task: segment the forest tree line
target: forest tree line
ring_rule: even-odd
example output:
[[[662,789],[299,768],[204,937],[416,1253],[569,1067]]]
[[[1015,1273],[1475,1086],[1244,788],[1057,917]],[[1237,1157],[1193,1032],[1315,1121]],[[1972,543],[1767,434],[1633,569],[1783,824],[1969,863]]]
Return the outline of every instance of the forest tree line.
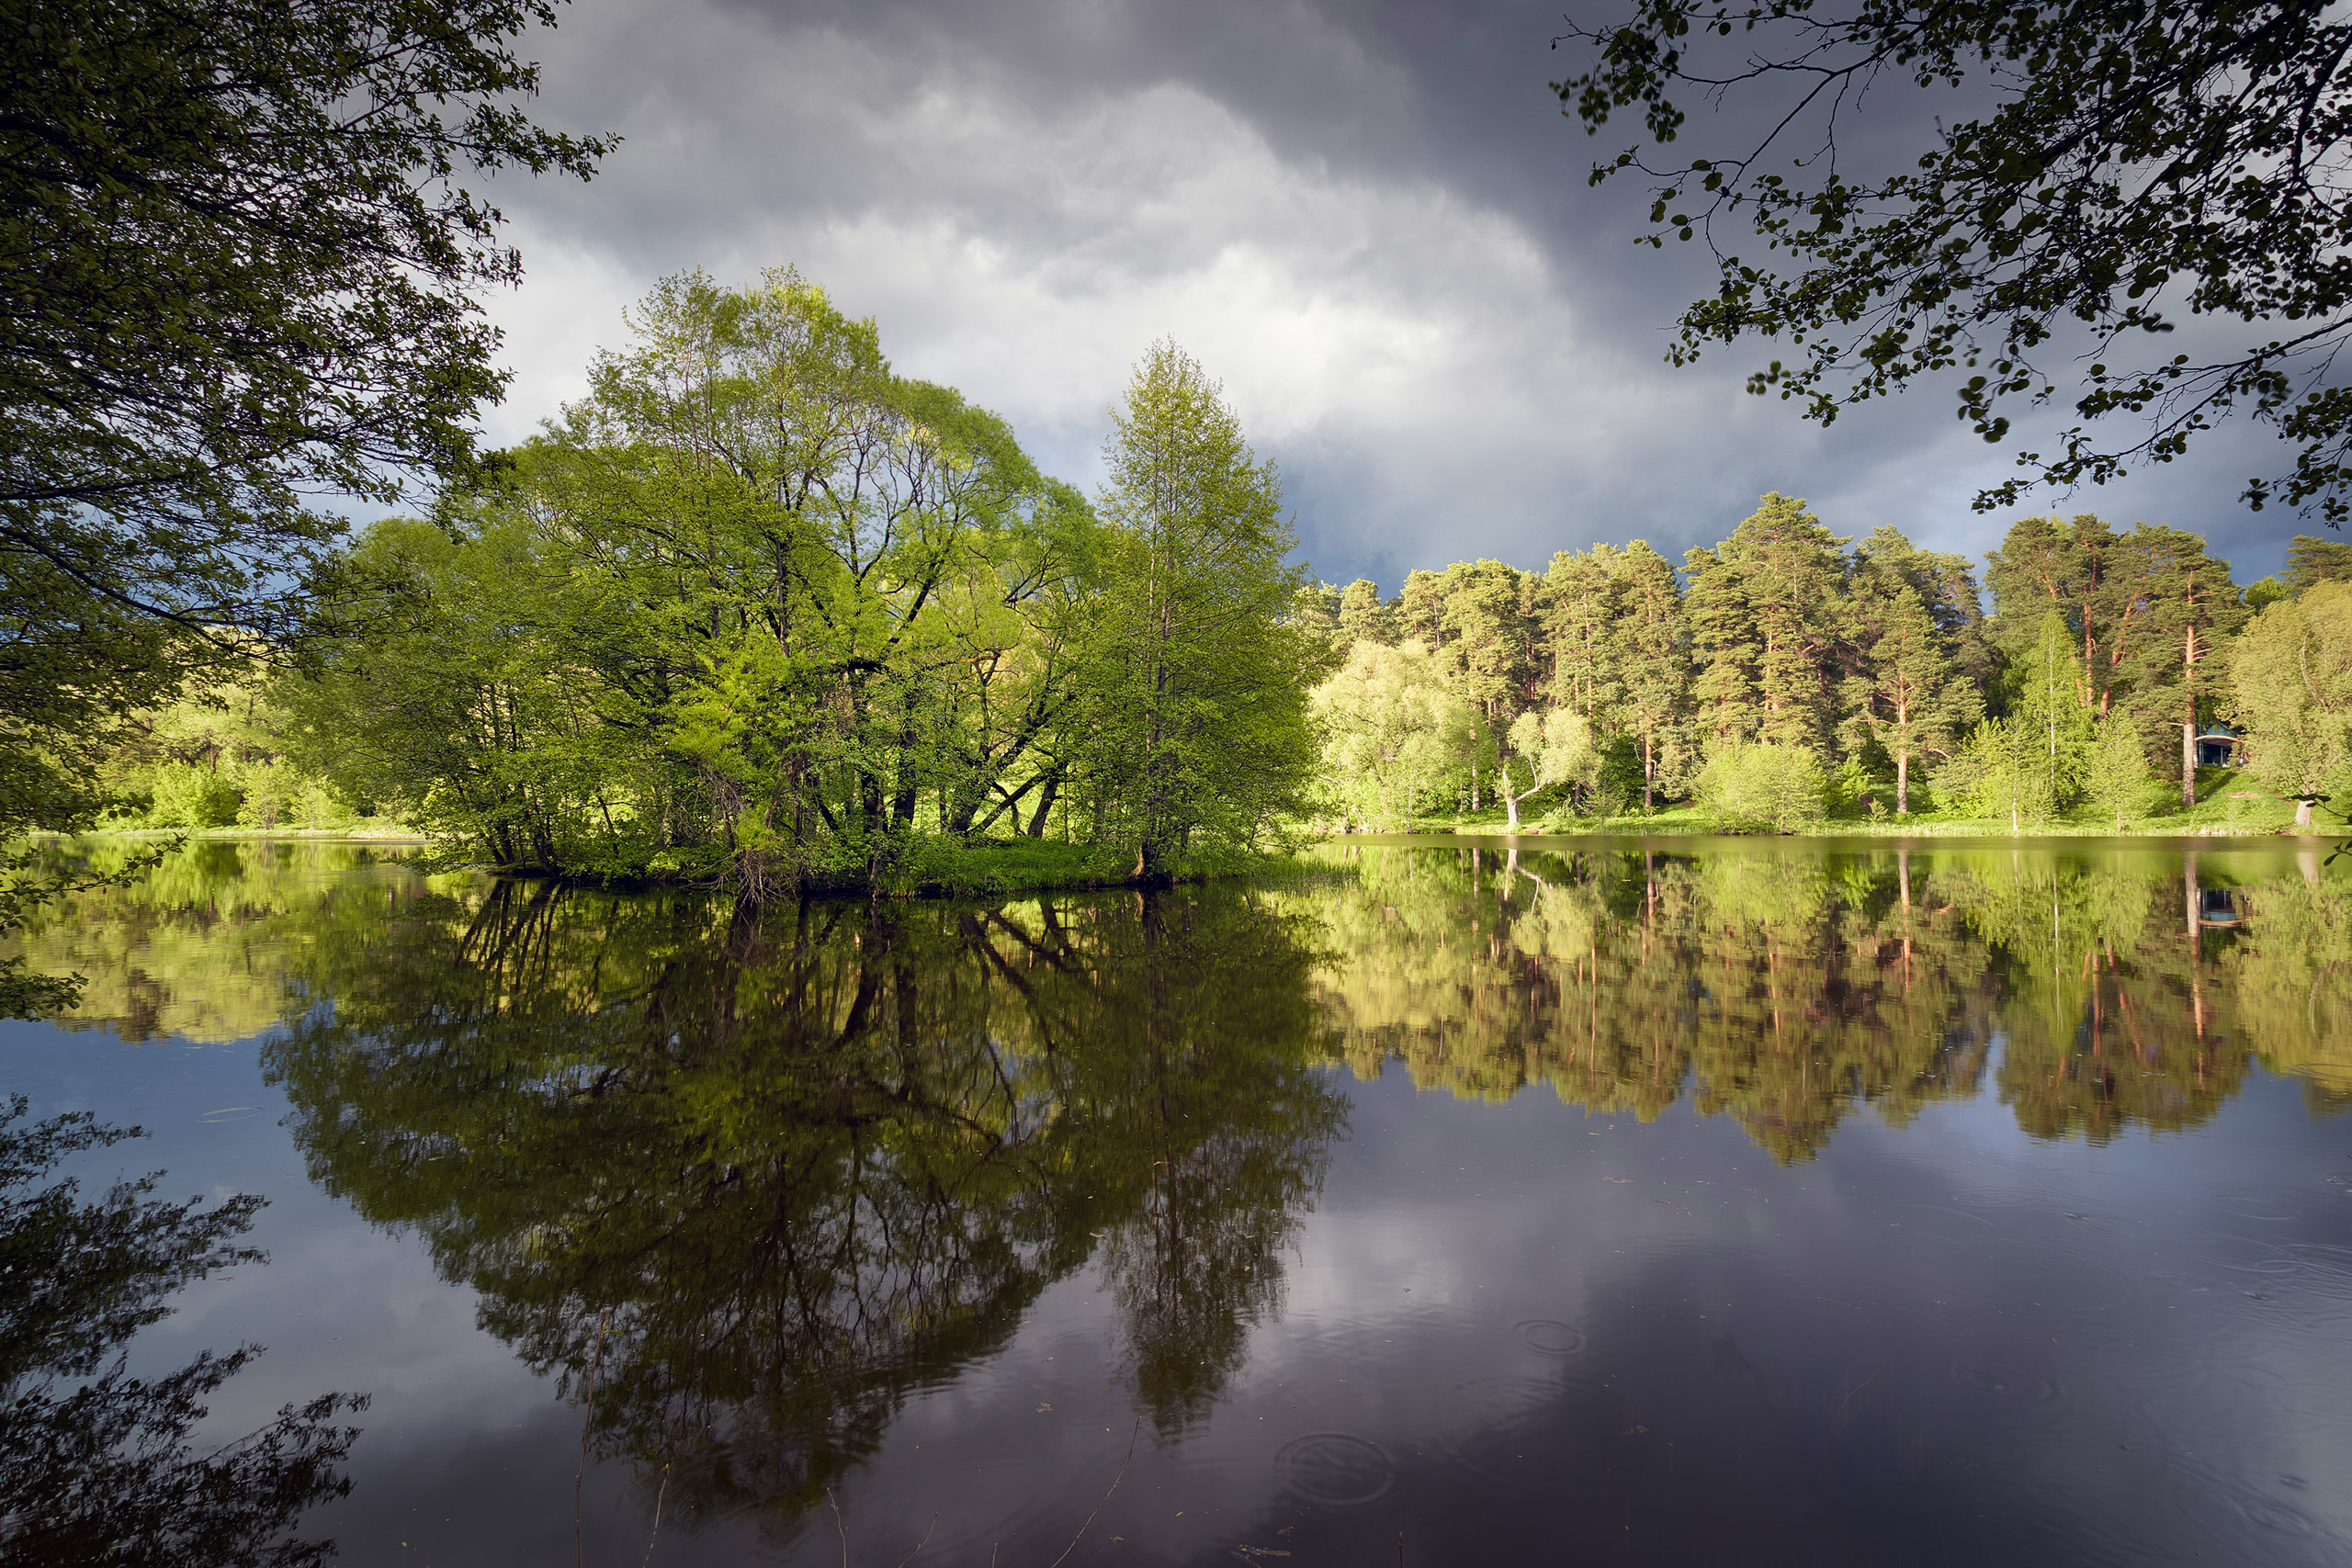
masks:
[[[2253,777],[2308,803],[2352,782],[2352,545],[2299,537],[2285,575],[2242,588],[2195,533],[2084,516],[2022,518],[1984,563],[1917,547],[1892,525],[1854,543],[1777,492],[1720,543],[1669,560],[1644,541],[1559,552],[1541,573],[1488,559],[1409,573],[1397,593],[1315,582],[1299,565],[1274,467],[1255,457],[1219,389],[1173,344],[1154,345],[1114,412],[1103,486],[1092,497],[1039,472],[1004,423],[949,389],[897,376],[875,332],[788,269],[733,289],[694,273],[666,281],[631,315],[632,340],[594,361],[588,395],[413,517],[379,522],[320,570],[321,609],[295,662],[207,677],[136,718],[109,762],[121,825],[348,828],[366,815],[398,819],[507,869],[722,882],[756,897],[819,886],[921,886],[942,859],[1012,840],[1061,850],[1065,880],[1158,879],[1268,848],[1301,829],[1396,829],[1498,810],[1508,822],[1617,819],[1692,803],[1713,826],[1795,828],[1830,815],[1972,814],[2024,827],[2086,810],[2113,827],[2195,802],[2197,737],[2224,722]]]
[[[2196,533],[2143,524],[2122,531],[2091,514],[2019,519],[1978,574],[1965,557],[1919,548],[1883,525],[1856,544],[1834,535],[1797,500],[1773,493],[1721,544],[1688,550],[1679,569],[1645,542],[1560,551],[1540,573],[1490,559],[1411,572],[1393,597],[1367,580],[1311,589],[1300,614],[1330,650],[1336,671],[1313,695],[1325,746],[1320,803],[1334,827],[1392,828],[1442,815],[1500,808],[1514,826],[1531,803],[1558,816],[1612,818],[1695,799],[1724,822],[1790,827],[1836,812],[1903,815],[1929,807],[2034,825],[2086,807],[2115,824],[2195,803],[2198,737],[2216,724],[2233,728],[2233,758],[2278,793],[2306,801],[2352,784],[2352,544],[2297,537],[2287,574],[2242,588]]]

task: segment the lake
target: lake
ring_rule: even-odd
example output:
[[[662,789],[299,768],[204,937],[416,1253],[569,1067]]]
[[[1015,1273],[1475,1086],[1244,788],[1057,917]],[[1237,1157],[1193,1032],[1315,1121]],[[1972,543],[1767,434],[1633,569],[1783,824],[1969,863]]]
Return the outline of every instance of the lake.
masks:
[[[129,1344],[128,1374],[155,1380],[204,1354],[261,1347],[180,1423],[199,1453],[330,1394],[347,1492],[300,1517],[347,1564],[934,1563],[2343,1563],[2352,1551],[2352,862],[2311,840],[1354,840],[1316,851],[1329,873],[1276,885],[982,902],[819,903],[754,911],[695,895],[615,894],[423,871],[395,852],[325,844],[198,844],[130,890],[85,895],[22,943],[39,964],[87,976],[85,1007],[59,1024],[0,1023],[0,1092],[149,1134],[68,1159],[85,1198],[155,1169],[158,1197],[266,1198],[241,1241],[267,1254],[188,1282]],[[240,1484],[266,1493],[287,1460],[249,1443]]]

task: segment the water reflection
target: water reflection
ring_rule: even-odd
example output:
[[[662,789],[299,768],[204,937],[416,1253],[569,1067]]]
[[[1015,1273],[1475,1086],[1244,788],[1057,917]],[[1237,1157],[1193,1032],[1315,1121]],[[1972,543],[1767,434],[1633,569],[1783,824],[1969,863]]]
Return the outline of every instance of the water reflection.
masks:
[[[350,1491],[339,1470],[357,1432],[336,1418],[365,1407],[365,1399],[333,1393],[282,1411],[263,1428],[198,1452],[191,1438],[209,1398],[258,1353],[251,1347],[211,1353],[163,1375],[130,1376],[121,1348],[137,1331],[165,1317],[178,1291],[225,1269],[266,1259],[239,1244],[261,1201],[240,1195],[206,1209],[198,1199],[176,1204],[153,1197],[161,1172],[118,1184],[94,1202],[55,1169],[73,1156],[139,1135],[76,1112],[26,1125],[28,1101],[20,1095],[0,1109],[0,1562],[51,1564],[135,1563],[161,1568],[212,1568],[222,1563],[319,1564],[334,1555],[334,1541],[288,1536],[303,1513]]]
[[[1166,1434],[1208,1413],[1240,1359],[1251,1325],[1279,1309],[1283,1245],[1317,1190],[1344,1102],[1312,1060],[1309,922],[1247,895],[1050,901],[1002,908],[813,906],[761,915],[697,899],[625,897],[502,883],[480,896],[412,898],[362,946],[327,952],[303,982],[322,997],[269,1047],[265,1065],[295,1106],[294,1134],[313,1178],[372,1221],[414,1228],[446,1276],[481,1292],[482,1324],[587,1403],[597,1446],[638,1460],[686,1525],[749,1508],[789,1517],[874,1445],[904,1398],[1004,1345],[1040,1291],[1094,1260],[1115,1300],[1136,1409]]]
[[[1069,1501],[1047,1561],[1102,1495],[1133,1417],[1153,1427],[1105,1528],[1202,1463],[1227,1495],[1272,1479],[1249,1543],[1344,1541],[1349,1560],[1390,1560],[1399,1520],[1430,1540],[1488,1542],[1494,1562],[1623,1537],[1634,1517],[1689,1561],[1718,1561],[1741,1527],[1850,1561],[1893,1561],[1926,1530],[1954,1562],[2122,1540],[2143,1556],[2229,1496],[2268,1530],[2271,1482],[2342,1456],[2341,1369],[2325,1355],[2352,1292],[2339,1164],[2251,1168],[2243,1139],[2170,1139],[2143,1159],[2130,1136],[2208,1128],[2269,1072],[2293,1075],[2316,1113],[2352,1099],[2352,876],[2294,846],[1529,842],[1333,846],[1341,876],[1305,889],[769,909],[431,874],[345,850],[208,847],[140,889],[83,899],[28,940],[96,980],[83,1020],[134,1038],[274,1025],[264,1055],[311,1179],[366,1220],[424,1242],[441,1278],[478,1293],[481,1325],[564,1391],[596,1454],[626,1461],[673,1529],[741,1520],[781,1543],[833,1486],[864,1521],[912,1522],[876,1561],[903,1558],[932,1508],[968,1521],[932,1554],[973,1562]],[[1118,1349],[1108,1382],[988,1381],[1057,1282],[1090,1294]],[[959,1383],[913,1464],[890,1429],[910,1404]],[[2179,1436],[2178,1476],[2110,1458]],[[1353,1161],[1357,1215],[1309,1217],[1330,1169],[1335,1210]],[[2102,1159],[2050,1157],[2064,1141],[2127,1146]],[[1343,1151],[1351,1102],[1381,1107]],[[1928,1124],[1898,1150],[1870,1128]],[[1287,1344],[1279,1376],[1244,1361]]]
[[[1332,1039],[1361,1072],[1400,1059],[1421,1085],[1495,1099],[1543,1083],[1569,1103],[1649,1120],[1687,1095],[1702,1113],[1731,1115],[1783,1161],[1810,1157],[1860,1107],[1900,1125],[1931,1100],[1977,1094],[1996,1055],[1996,1090],[2030,1134],[2106,1142],[2132,1125],[2175,1131],[2205,1122],[2242,1085],[2251,1055],[2304,1077],[2315,1109],[2341,1102],[2352,1074],[2352,886],[2274,853],[2254,879],[2187,856],[2115,846],[2090,852],[1759,845],[1692,853],[1615,847],[1346,847],[1330,852],[1357,871],[1354,882],[1323,897],[1339,956],[1317,981]]]

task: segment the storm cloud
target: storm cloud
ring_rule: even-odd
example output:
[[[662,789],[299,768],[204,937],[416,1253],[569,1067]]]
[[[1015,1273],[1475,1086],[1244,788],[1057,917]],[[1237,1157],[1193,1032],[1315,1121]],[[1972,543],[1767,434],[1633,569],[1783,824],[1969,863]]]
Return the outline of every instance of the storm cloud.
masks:
[[[1741,385],[1770,353],[1749,344],[1679,370],[1661,363],[1674,313],[1711,281],[1699,249],[1634,247],[1646,202],[1634,186],[1587,188],[1586,169],[1635,135],[1630,123],[1592,139],[1563,117],[1546,82],[1564,73],[1558,6],[1019,0],[965,5],[575,2],[529,48],[545,66],[539,118],[563,129],[617,132],[626,140],[586,186],[502,178],[494,189],[530,272],[520,290],[491,300],[515,379],[488,434],[514,440],[582,390],[592,353],[624,337],[623,310],[661,276],[697,266],[729,283],[790,264],[878,328],[900,371],[948,383],[1007,417],[1047,469],[1091,486],[1111,405],[1148,343],[1173,336],[1221,378],[1261,453],[1280,461],[1307,561],[1327,581],[1370,575],[1393,592],[1406,569],[1485,556],[1540,568],[1555,549],[1644,536],[1669,554],[1723,536],[1767,489],[1802,495],[1840,534],[1892,523],[1933,547],[1982,554],[2016,513],[1973,513],[1973,493],[2009,473],[2015,446],[1988,447],[1958,421],[1942,387],[1851,412],[1825,432]],[[2275,569],[2299,523],[2288,513],[2248,513],[2235,499],[2248,477],[2283,468],[2284,450],[2243,423],[2209,436],[2188,460],[2029,507],[2199,529],[2250,579]]]

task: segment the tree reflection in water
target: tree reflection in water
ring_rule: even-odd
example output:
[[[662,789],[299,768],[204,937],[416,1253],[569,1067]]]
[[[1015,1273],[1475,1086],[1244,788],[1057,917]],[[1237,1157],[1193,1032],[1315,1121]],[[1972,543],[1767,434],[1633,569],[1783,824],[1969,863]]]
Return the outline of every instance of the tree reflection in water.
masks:
[[[1687,1094],[1701,1113],[1731,1115],[1783,1162],[1810,1158],[1860,1107],[1901,1124],[1930,1101],[1978,1093],[1998,1044],[1997,1089],[2030,1135],[2108,1141],[2131,1125],[2174,1130],[2207,1122],[2244,1083],[2251,1056],[2301,1077],[2316,1108],[2352,1096],[2352,886],[2309,866],[2233,888],[2201,880],[2196,854],[1969,848],[1833,850],[1815,844],[1750,844],[1697,854],[1611,848],[1335,849],[1359,874],[1317,898],[1335,955],[1315,980],[1331,1041],[1364,1074],[1400,1059],[1420,1084],[1495,1100],[1545,1083],[1570,1104],[1650,1120]],[[2202,918],[2215,892],[2228,898],[2229,922]]]
[[[1316,1194],[1345,1101],[1315,1055],[1307,918],[1238,893],[1100,896],[994,908],[814,905],[761,914],[685,897],[627,897],[502,883],[478,898],[423,897],[366,941],[323,952],[311,981],[323,997],[268,1048],[312,1177],[371,1220],[415,1228],[447,1277],[480,1292],[482,1322],[577,1396],[594,1357],[592,1431],[600,1452],[635,1458],[688,1522],[752,1507],[786,1521],[875,1444],[903,1398],[1005,1345],[1039,1292],[1096,1261],[1121,1312],[1138,1411],[1170,1430],[1204,1415],[1239,1362],[1250,1325],[1278,1308],[1283,1243]]]
[[[167,1316],[170,1295],[234,1264],[266,1262],[262,1253],[237,1245],[262,1200],[240,1195],[207,1210],[153,1198],[160,1173],[116,1185],[97,1202],[82,1201],[74,1180],[51,1178],[68,1156],[139,1135],[139,1129],[110,1129],[78,1112],[24,1126],[28,1101],[19,1095],[0,1114],[0,1561],[51,1565],[139,1563],[143,1568],[293,1567],[331,1558],[334,1543],[288,1537],[302,1512],[349,1492],[337,1470],[357,1433],[334,1418],[365,1407],[365,1399],[334,1393],[281,1412],[269,1426],[198,1455],[189,1434],[207,1414],[205,1403],[257,1352],[248,1346],[221,1356],[207,1352],[178,1371],[144,1380],[128,1375],[121,1348],[135,1332]]]

